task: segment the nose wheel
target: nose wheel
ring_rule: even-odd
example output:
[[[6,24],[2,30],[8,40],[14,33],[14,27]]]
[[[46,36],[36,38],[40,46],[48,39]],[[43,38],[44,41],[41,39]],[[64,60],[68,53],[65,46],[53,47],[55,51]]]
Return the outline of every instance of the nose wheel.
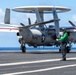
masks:
[[[22,53],[26,53],[26,49],[25,45],[22,44],[21,47]]]

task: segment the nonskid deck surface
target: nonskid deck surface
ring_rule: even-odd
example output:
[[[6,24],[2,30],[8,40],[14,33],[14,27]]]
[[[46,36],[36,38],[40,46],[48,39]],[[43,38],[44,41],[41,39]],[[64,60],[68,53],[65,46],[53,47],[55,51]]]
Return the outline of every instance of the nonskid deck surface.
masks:
[[[11,51],[13,52],[9,51],[3,51],[5,52],[0,52],[0,75],[75,75],[76,73],[76,52],[74,51],[71,52],[67,54],[67,61],[60,61],[61,57],[61,53],[58,53],[58,51],[38,52],[33,52],[35,51],[31,52],[33,51],[29,52],[27,50],[27,53],[21,53],[20,51],[16,52],[18,51]]]

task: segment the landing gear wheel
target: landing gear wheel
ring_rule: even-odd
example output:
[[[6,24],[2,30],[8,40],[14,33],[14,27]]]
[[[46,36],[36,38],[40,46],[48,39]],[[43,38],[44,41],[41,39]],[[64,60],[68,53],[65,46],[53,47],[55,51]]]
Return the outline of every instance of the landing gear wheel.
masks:
[[[22,53],[26,53],[26,47],[23,45],[21,45],[21,47]]]

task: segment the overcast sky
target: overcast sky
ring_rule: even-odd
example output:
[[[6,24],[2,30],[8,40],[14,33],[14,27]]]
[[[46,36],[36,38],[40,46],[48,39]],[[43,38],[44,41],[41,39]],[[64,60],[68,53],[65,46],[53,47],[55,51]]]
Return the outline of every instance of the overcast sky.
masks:
[[[5,9],[8,8],[12,9],[12,8],[20,6],[62,6],[67,7],[71,9],[71,11],[63,13],[59,13],[58,15],[60,20],[60,26],[71,26],[68,22],[68,20],[72,20],[76,25],[76,0],[0,0],[0,22],[3,22],[4,20]],[[0,47],[17,47],[15,46],[19,47],[20,45],[18,42],[18,40],[16,36],[16,33],[8,33],[0,32]],[[34,23],[36,19],[34,14],[28,14],[15,12],[11,10],[11,23],[14,24],[19,24],[21,22],[27,25],[28,23],[28,22],[27,18],[30,17],[32,21],[32,23]],[[45,15],[45,20],[49,20],[53,17],[49,14]]]

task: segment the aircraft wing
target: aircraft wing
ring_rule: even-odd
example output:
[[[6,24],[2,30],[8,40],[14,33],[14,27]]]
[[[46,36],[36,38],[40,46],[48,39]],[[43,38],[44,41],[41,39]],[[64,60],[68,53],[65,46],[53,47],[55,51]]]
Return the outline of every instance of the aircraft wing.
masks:
[[[7,24],[0,22],[0,25],[2,25],[10,27],[18,27],[20,25],[8,24]]]
[[[28,28],[34,26],[39,26],[45,24],[50,23],[55,21],[55,18],[54,20],[44,21],[46,22],[41,22],[33,24],[32,24],[25,26],[20,26],[26,28]],[[60,20],[59,18],[58,20]],[[20,28],[20,27],[19,27],[19,28]]]
[[[19,32],[19,29],[17,25],[6,24],[1,22],[0,23],[1,27],[0,28],[0,32]],[[3,24],[3,28],[2,26]],[[4,26],[5,26],[5,27],[4,28]]]
[[[25,27],[23,28],[28,28],[34,26],[38,26],[44,24],[50,23],[55,21],[55,18],[54,20],[44,21],[46,22],[41,22],[33,24],[28,25],[24,26],[26,25],[23,26],[22,24],[22,26],[10,24],[0,23],[2,25],[10,27],[22,28]],[[58,20],[60,20],[59,18]]]

